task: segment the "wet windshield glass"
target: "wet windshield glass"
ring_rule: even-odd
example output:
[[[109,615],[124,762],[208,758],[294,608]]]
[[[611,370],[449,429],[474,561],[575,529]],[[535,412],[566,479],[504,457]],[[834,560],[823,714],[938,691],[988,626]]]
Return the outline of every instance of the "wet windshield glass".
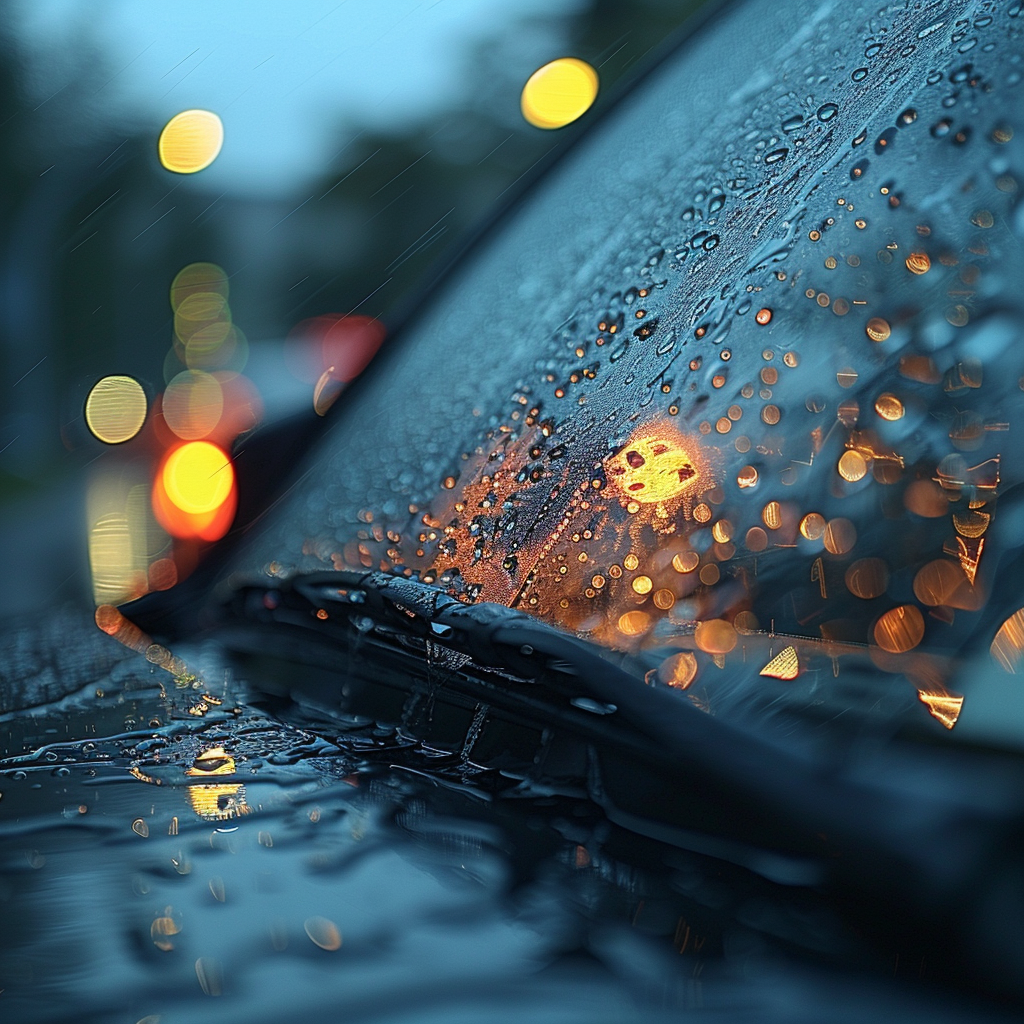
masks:
[[[1014,437],[1024,399],[1019,355],[1021,235],[1017,188],[1020,51],[1018,9],[939,4],[880,13],[870,4],[753,4],[729,13],[653,74],[573,152],[432,299],[420,320],[337,405],[329,434],[242,563],[243,570],[274,575],[325,567],[380,570],[414,577],[466,600],[506,603],[611,648],[654,651],[662,680],[684,688],[716,670],[851,692],[866,678],[909,680],[885,686],[952,728],[970,675],[992,677],[1015,668],[1022,644],[1013,580],[1020,536],[1013,496],[1024,471]],[[758,24],[758,52],[735,45]]]

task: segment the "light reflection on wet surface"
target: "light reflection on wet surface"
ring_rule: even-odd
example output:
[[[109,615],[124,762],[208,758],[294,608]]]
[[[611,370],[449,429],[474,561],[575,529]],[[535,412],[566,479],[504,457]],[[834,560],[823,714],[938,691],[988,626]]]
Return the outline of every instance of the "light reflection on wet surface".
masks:
[[[247,703],[245,687],[225,676],[209,650],[183,652],[207,676],[199,685],[218,700],[198,721],[190,713],[200,689],[174,686],[171,676],[133,654],[101,682],[55,704],[3,719],[4,748],[30,751],[0,761],[0,857],[5,928],[0,971],[11,1021],[143,1019],[148,1013],[163,1021],[278,1020],[327,1008],[352,1020],[558,1020],[670,1020],[687,1011],[741,1020],[755,999],[761,1020],[788,1020],[786,1000],[832,1006],[851,984],[835,966],[865,964],[881,977],[891,972],[821,904],[696,855],[659,852],[656,844],[617,832],[588,801],[546,796],[541,788],[509,797],[507,779],[368,723],[292,712],[288,726]],[[851,998],[871,1013],[897,1014],[892,998],[861,977]],[[933,1020],[990,1019],[975,1006],[966,1018],[954,998]],[[824,974],[791,960],[790,947],[824,956]]]
[[[593,813],[567,804],[564,820],[552,801],[536,800],[536,812],[506,828],[478,812],[479,800],[460,787],[468,765],[433,768],[429,751],[410,758],[411,744],[382,729],[351,726],[336,745],[317,732],[287,727],[227,700],[197,727],[187,720],[189,699],[128,671],[98,699],[92,691],[7,725],[8,736],[34,748],[32,755],[4,759],[0,840],[8,941],[0,958],[6,1000],[19,1020],[99,1019],[113,1013],[158,1014],[162,1020],[224,1019],[201,1003],[202,994],[229,999],[231,1019],[280,1019],[299,1005],[331,1005],[360,1019],[423,1019],[491,999],[506,986],[518,1014],[557,998],[567,1021],[614,1008],[619,1019],[640,1019],[631,995],[595,964],[583,972],[550,967],[583,943],[593,907],[610,899],[619,905],[599,943],[624,943],[643,958],[645,941],[622,923],[642,912],[636,896],[603,883]],[[97,738],[35,744],[80,727]],[[551,900],[552,886],[568,886],[573,898]],[[655,934],[667,928],[664,906],[655,912]],[[439,790],[421,772],[437,775],[451,790]],[[387,770],[398,756],[409,766],[405,772]],[[543,867],[514,863],[525,855]],[[162,728],[136,728],[161,718]],[[538,849],[522,846],[524,831]]]

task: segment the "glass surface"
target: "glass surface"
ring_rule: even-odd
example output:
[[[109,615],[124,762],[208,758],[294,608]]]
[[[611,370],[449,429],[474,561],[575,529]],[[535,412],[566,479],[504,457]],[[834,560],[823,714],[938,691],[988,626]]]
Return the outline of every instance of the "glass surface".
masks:
[[[1016,7],[990,15],[807,5],[780,10],[755,4],[733,10],[661,68],[579,145],[434,296],[419,320],[339,404],[332,427],[293,493],[261,530],[243,567],[272,575],[328,567],[405,573],[464,599],[504,603],[612,648],[646,651],[665,682],[686,688],[699,707],[722,709],[745,686],[752,698],[908,716],[1020,740],[1002,712],[1022,650],[1015,569],[1022,539],[1012,497],[1024,471],[1014,434],[1024,402],[1019,351],[1022,222],[1018,202],[1020,51]],[[753,20],[760,27],[757,53],[735,45]]]

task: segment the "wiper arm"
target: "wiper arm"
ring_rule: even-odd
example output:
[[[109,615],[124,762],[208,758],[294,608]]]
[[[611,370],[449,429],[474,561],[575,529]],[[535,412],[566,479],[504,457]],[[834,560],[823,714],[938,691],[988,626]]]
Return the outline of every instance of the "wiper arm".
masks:
[[[472,660],[475,665],[508,673],[523,683],[542,683],[569,697],[592,696],[594,681],[599,678],[606,684],[598,687],[610,697],[622,689],[644,682],[642,669],[625,656],[618,656],[549,626],[524,613],[489,603],[468,605],[431,586],[412,580],[379,572],[328,571],[297,575],[285,580],[236,586],[222,609],[242,621],[288,623],[326,634],[365,633],[371,629],[421,640]],[[599,713],[611,713],[617,708],[611,700],[603,709],[593,708]]]

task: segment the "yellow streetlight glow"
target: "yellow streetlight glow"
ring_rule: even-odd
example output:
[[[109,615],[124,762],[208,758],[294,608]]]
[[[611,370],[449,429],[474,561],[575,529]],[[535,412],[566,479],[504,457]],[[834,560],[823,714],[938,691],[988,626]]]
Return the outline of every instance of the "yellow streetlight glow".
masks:
[[[224,137],[223,125],[218,115],[206,110],[192,109],[177,114],[168,122],[161,133],[158,144],[159,161],[167,170],[182,174],[193,174],[211,165],[221,151]]]
[[[521,109],[524,117],[530,124],[543,129],[553,129],[563,127],[581,117],[592,105],[597,95],[599,82],[597,73],[587,62],[574,58],[560,58],[541,67],[530,76],[523,89],[521,99]]]

